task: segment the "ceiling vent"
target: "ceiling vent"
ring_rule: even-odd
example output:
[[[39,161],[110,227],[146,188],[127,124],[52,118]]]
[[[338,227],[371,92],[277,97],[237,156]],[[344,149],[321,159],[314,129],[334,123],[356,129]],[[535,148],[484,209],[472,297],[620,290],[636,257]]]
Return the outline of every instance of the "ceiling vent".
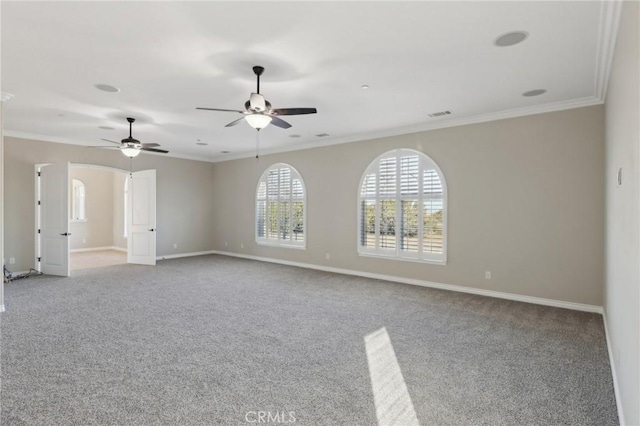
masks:
[[[450,111],[443,111],[434,113],[427,115],[431,118],[436,118],[448,115],[450,115],[453,113]]]
[[[327,133],[319,133],[321,134],[316,134],[317,137],[327,137],[330,135]]]

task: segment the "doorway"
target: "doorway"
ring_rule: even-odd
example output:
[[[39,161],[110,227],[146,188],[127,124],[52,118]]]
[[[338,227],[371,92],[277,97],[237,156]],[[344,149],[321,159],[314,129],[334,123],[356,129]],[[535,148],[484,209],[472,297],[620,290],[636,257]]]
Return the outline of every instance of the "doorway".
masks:
[[[101,166],[82,164],[59,163],[36,165],[36,268],[45,274],[69,276],[72,270],[127,263],[154,265],[156,256],[155,217],[155,169],[132,173],[117,169]]]
[[[69,210],[70,246],[70,270],[86,269],[127,263],[126,202],[128,179],[128,172],[87,165],[70,164],[69,173],[69,198],[70,206]]]

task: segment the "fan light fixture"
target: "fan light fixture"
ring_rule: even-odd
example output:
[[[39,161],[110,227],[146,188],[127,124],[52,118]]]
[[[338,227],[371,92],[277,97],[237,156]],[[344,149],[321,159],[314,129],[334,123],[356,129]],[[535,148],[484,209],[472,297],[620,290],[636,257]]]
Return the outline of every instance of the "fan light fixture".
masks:
[[[132,136],[132,125],[135,121],[135,118],[127,117],[127,121],[129,122],[129,137],[121,140],[121,142],[117,142],[112,140],[102,138],[103,141],[117,145],[117,149],[121,149],[122,154],[130,158],[136,157],[142,151],[154,152],[158,153],[167,154],[168,151],[156,148],[160,146],[158,143],[147,143],[143,144]],[[116,146],[100,146],[99,148],[109,148],[116,149]],[[100,126],[100,128],[109,129],[114,129],[106,126]]]
[[[251,114],[244,117],[250,126],[257,130],[260,130],[268,125],[273,120],[270,116],[262,114]]]
[[[229,123],[224,127],[231,127],[241,123],[244,119],[250,126],[258,131],[270,125],[286,129],[291,128],[290,124],[280,118],[280,116],[313,114],[317,113],[316,108],[284,108],[272,109],[271,104],[260,93],[260,77],[264,71],[264,67],[256,65],[252,68],[257,79],[257,83],[256,92],[251,93],[250,99],[244,103],[245,109],[241,110],[197,107],[196,109],[203,110],[230,112],[235,112],[245,115]]]
[[[135,157],[140,153],[140,149],[132,147],[125,147],[127,148],[122,148],[121,151],[124,155],[130,158],[134,158]]]

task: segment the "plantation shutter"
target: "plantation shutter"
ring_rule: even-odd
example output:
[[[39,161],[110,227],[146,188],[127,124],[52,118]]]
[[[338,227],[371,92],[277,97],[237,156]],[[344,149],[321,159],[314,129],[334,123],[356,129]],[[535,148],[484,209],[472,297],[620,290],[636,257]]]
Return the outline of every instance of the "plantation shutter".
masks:
[[[256,232],[258,238],[264,238],[266,235],[266,182],[263,181],[259,183],[256,199]]]
[[[263,173],[256,191],[256,242],[261,243],[286,246],[290,245],[304,246],[305,242],[304,222],[305,212],[305,195],[304,184],[300,176],[291,166],[283,164],[273,166]]]
[[[444,264],[446,243],[446,191],[441,172],[432,160],[421,152],[407,149],[399,149],[384,154],[370,164],[363,175],[359,192],[358,209],[359,232],[358,247],[359,253],[412,260],[429,261]]]
[[[435,169],[429,169],[423,171],[423,190],[425,198],[423,209],[423,218],[424,222],[423,227],[424,231],[423,244],[423,251],[430,253],[442,253],[443,249],[443,212],[444,208],[442,196],[443,191],[441,181]]]

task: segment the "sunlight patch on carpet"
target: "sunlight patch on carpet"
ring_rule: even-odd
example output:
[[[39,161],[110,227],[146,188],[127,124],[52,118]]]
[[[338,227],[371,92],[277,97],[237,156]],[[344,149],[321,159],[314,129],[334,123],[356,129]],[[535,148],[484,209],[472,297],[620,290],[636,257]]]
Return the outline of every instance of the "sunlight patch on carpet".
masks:
[[[379,426],[389,426],[393,425],[404,426],[420,426],[405,382],[386,328],[384,327],[364,337],[370,376],[377,416]]]

